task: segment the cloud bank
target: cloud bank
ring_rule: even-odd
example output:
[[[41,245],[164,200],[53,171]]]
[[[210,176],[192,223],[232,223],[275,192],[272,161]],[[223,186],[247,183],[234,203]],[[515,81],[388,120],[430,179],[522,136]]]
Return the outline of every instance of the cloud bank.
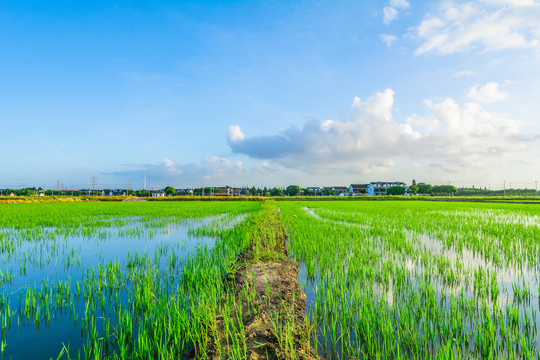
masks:
[[[504,114],[487,111],[479,102],[469,102],[461,105],[449,97],[439,102],[425,101],[425,115],[412,114],[399,123],[393,118],[394,90],[387,89],[366,99],[354,98],[350,119],[343,121],[310,119],[299,129],[293,126],[277,135],[248,137],[235,125],[230,126],[227,139],[233,153],[244,154],[252,158],[270,160],[285,167],[303,170],[308,173],[331,173],[337,171],[354,174],[382,173],[393,169],[402,161],[413,161],[422,160],[432,166],[449,171],[484,168],[494,163],[499,163],[506,157],[511,157],[526,149],[528,145],[520,131],[520,122]],[[492,100],[500,95],[497,83],[489,83],[475,88],[472,97]]]
[[[241,161],[234,162],[225,158],[214,156],[208,156],[198,163],[184,164],[179,164],[169,159],[165,159],[153,164],[125,165],[131,169],[127,170],[101,173],[104,175],[113,176],[140,183],[142,183],[142,179],[146,176],[150,185],[160,187],[167,185],[180,186],[200,186],[202,182],[206,185],[218,185],[233,184],[243,180],[251,176],[256,177],[264,176],[267,177],[275,175],[275,166],[271,165],[266,162],[259,162],[252,168],[245,168]]]
[[[415,53],[419,55],[424,54],[449,54],[471,50],[477,50],[485,52],[509,49],[538,48],[540,36],[540,3],[530,0],[482,0],[484,1],[457,3],[450,1],[441,2],[434,14],[428,13],[420,24],[411,33],[423,42]]]

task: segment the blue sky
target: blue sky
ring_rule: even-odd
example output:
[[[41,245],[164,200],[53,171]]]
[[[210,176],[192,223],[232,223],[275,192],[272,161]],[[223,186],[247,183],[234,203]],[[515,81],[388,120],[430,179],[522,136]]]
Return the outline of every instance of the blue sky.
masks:
[[[150,187],[242,185],[285,186],[293,182],[302,185],[342,185],[380,180],[420,181],[501,188],[504,180],[520,187],[532,187],[540,177],[539,155],[540,129],[538,95],[540,91],[540,2],[531,0],[439,1],[336,1],[136,2],[3,1],[0,5],[0,119],[2,129],[0,187],[41,186],[56,187],[59,179],[66,188],[88,187],[94,175],[100,187],[142,187],[145,174]]]

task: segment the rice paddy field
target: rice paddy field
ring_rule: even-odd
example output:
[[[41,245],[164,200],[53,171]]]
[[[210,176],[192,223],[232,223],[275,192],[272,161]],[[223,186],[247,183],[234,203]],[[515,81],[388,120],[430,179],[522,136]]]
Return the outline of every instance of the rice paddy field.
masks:
[[[251,232],[249,220],[262,204],[258,202],[94,203],[15,204],[0,206],[0,359],[50,359],[65,358],[103,359],[107,358],[178,359],[195,346],[206,347],[208,333],[207,326],[223,293],[222,276],[227,273],[241,250],[247,246]]]
[[[306,318],[311,324],[311,345],[323,359],[460,359],[465,358],[538,359],[540,355],[539,316],[540,278],[540,206],[523,204],[400,201],[300,201],[266,202],[257,201],[132,202],[13,204],[0,205],[0,359],[158,359],[205,358],[211,334],[226,303],[233,304],[224,280],[235,268],[240,253],[254,244],[268,206],[278,206],[287,237],[288,256],[300,265],[299,282],[306,295]],[[226,344],[231,358],[246,358],[246,344],[242,342]],[[242,320],[224,324],[228,334],[243,334]],[[242,338],[226,335],[225,340]]]
[[[280,202],[282,218],[289,235],[289,252],[301,265],[301,281],[308,296],[307,313],[316,330],[313,341],[320,354],[328,358],[386,358],[390,359],[409,358],[466,358],[539,359],[539,339],[540,209],[536,205],[411,202],[358,202]]]

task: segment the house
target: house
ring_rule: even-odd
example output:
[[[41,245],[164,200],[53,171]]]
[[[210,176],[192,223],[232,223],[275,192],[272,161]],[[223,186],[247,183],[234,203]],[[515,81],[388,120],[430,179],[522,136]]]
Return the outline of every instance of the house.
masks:
[[[368,186],[368,190],[367,188],[368,195],[372,196],[379,195],[386,195],[386,189],[390,187],[397,186],[402,186],[406,188],[408,186],[403,182],[382,182],[378,181],[380,182],[371,182]]]
[[[336,186],[332,187],[332,189],[333,193],[334,191],[335,196],[347,196],[348,188],[344,186]]]
[[[305,189],[310,189],[313,195],[320,195],[322,193],[323,189],[319,187],[308,187]]]
[[[214,188],[215,194],[213,195],[218,196],[233,196],[234,194],[234,189],[228,186],[224,187],[218,187]]]
[[[366,195],[368,194],[368,190],[369,184],[351,184],[349,187],[348,191],[348,195],[351,196],[359,196]]]
[[[151,196],[152,197],[165,197],[165,193],[161,190],[150,190]]]
[[[321,189],[320,187],[321,193],[324,196],[330,196],[335,195],[334,192],[334,188],[336,187],[322,187]]]

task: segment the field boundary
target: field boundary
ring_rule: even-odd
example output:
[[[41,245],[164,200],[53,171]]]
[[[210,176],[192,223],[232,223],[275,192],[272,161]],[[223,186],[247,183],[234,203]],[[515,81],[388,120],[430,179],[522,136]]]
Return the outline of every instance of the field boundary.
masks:
[[[226,281],[227,297],[219,306],[218,315],[211,327],[208,345],[205,354],[197,354],[209,359],[245,358],[250,359],[320,359],[310,344],[312,328],[306,320],[305,313],[306,297],[297,280],[298,272],[298,264],[287,257],[286,233],[275,202],[266,202],[253,221],[255,226],[250,245],[237,259],[235,270],[228,274]],[[239,330],[233,334],[229,333],[231,328]]]

